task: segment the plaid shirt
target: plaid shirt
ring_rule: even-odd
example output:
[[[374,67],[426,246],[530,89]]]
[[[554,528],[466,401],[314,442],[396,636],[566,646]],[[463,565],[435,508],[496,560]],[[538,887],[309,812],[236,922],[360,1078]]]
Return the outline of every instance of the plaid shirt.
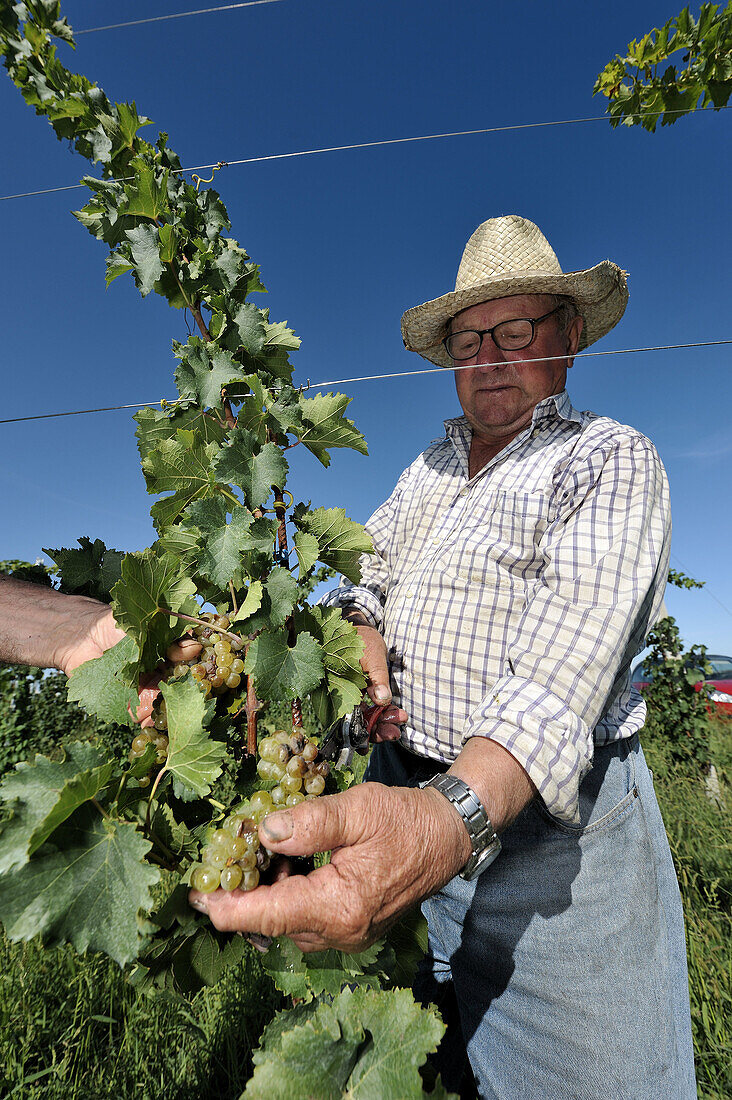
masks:
[[[594,745],[629,737],[644,725],[645,703],[629,682],[630,665],[660,609],[666,582],[670,538],[669,485],[653,444],[635,429],[590,412],[577,412],[565,391],[539,402],[528,427],[470,479],[469,472],[470,426],[463,416],[445,422],[446,437],[432,443],[402,474],[393,493],[366,523],[376,552],[362,557],[362,582],[357,586],[345,581],[321,601],[332,606],[356,605],[383,634],[389,649],[393,696],[410,716],[401,741],[415,753],[444,762],[453,761],[466,739],[478,735],[498,741],[523,765],[550,811],[569,824],[578,822],[578,787],[592,763]]]

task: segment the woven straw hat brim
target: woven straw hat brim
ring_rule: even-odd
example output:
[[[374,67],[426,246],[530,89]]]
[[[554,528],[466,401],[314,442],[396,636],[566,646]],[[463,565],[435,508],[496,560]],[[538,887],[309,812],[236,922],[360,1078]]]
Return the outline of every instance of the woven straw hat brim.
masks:
[[[627,275],[612,261],[604,260],[593,267],[582,271],[552,274],[528,270],[512,272],[510,276],[495,278],[447,294],[407,310],[402,317],[401,328],[405,347],[439,366],[452,368],[454,364],[442,344],[448,322],[459,312],[477,304],[505,297],[530,294],[561,295],[573,299],[584,320],[584,327],[578,350],[584,350],[611,330],[622,317],[628,300]]]

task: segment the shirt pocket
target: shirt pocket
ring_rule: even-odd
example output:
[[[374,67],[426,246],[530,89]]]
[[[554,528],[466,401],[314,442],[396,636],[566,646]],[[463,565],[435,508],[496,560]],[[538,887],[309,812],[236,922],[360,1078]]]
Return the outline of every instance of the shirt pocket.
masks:
[[[517,581],[524,583],[536,577],[544,564],[539,545],[548,523],[548,499],[544,493],[499,490],[493,492],[479,507],[470,509],[443,559],[445,569],[456,579],[470,585],[501,587],[512,590]]]

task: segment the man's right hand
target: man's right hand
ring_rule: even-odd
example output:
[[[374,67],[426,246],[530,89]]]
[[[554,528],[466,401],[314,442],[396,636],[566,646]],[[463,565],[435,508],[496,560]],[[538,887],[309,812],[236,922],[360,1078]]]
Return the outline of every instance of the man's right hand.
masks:
[[[354,609],[344,611],[344,617],[355,626],[364,644],[364,653],[360,662],[367,679],[367,693],[374,704],[388,707],[375,723],[370,739],[376,742],[399,739],[401,735],[400,726],[408,720],[408,714],[400,708],[387,706],[392,700],[389,675],[387,650],[383,637],[376,628],[372,627],[361,613]]]

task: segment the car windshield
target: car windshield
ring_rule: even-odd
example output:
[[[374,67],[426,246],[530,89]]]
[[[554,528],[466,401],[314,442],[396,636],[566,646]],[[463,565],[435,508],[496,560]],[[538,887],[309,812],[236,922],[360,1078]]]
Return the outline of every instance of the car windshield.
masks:
[[[707,679],[711,681],[720,680],[732,680],[732,658],[724,656],[714,655],[707,655],[707,659],[713,671],[707,675]]]

